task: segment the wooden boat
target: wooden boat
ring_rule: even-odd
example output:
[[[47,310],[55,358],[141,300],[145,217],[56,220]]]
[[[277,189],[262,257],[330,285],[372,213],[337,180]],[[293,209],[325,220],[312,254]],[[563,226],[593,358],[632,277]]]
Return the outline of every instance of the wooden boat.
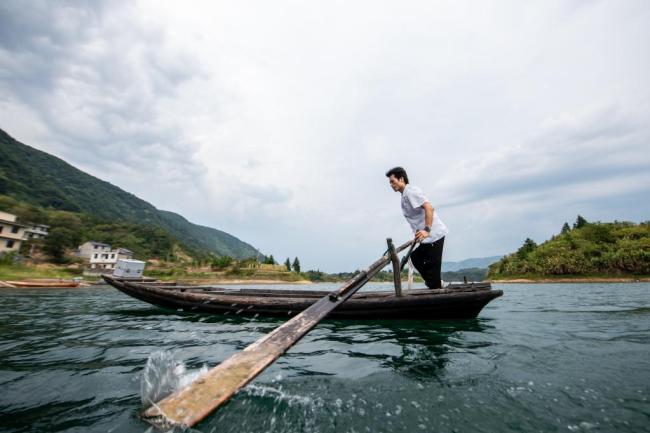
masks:
[[[79,286],[80,282],[75,280],[53,279],[43,279],[41,280],[35,279],[31,280],[11,281],[3,281],[8,285],[5,287],[24,288],[75,288]]]
[[[176,310],[221,314],[261,315],[286,317],[296,315],[328,294],[322,291],[259,289],[231,289],[203,286],[175,286],[153,285],[121,280],[108,276],[103,276],[106,282],[129,296],[156,306]],[[500,290],[492,290],[490,283],[469,283],[465,284],[453,284],[437,290],[423,289],[405,290],[400,297],[393,292],[377,291],[357,293],[330,313],[328,317],[335,318],[366,319],[463,319],[476,317],[486,304],[504,293]]]

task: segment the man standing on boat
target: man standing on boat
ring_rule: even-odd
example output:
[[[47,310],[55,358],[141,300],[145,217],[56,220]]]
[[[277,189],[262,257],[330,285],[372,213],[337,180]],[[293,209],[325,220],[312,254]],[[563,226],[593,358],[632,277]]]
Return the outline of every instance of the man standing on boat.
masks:
[[[423,278],[427,287],[431,289],[441,288],[441,269],[444,238],[448,230],[429,201],[420,188],[410,185],[406,171],[401,167],[394,167],[386,173],[393,191],[401,193],[401,205],[404,216],[415,234],[415,238],[421,244],[411,253],[411,260],[413,264]]]

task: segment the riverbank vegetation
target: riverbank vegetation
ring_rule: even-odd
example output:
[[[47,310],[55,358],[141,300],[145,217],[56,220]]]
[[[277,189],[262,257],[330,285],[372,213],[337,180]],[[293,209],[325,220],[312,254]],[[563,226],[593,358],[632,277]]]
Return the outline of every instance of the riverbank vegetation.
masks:
[[[33,239],[24,241],[19,254],[12,253],[0,255],[0,280],[31,278],[47,278],[79,276],[83,273],[84,261],[74,254],[80,244],[90,240],[101,242],[133,251],[135,259],[147,261],[147,275],[169,279],[181,277],[213,278],[217,276],[226,279],[269,278],[284,281],[297,281],[305,278],[300,272],[299,258],[295,257],[292,271],[287,271],[284,265],[277,265],[272,255],[241,259],[225,255],[217,255],[209,251],[191,248],[162,228],[151,225],[137,224],[121,221],[111,221],[86,213],[40,207],[0,193],[0,210],[16,215],[19,223],[35,223],[49,225],[49,235],[44,239]],[[271,272],[270,269],[280,270],[285,272]]]
[[[488,279],[496,280],[522,278],[531,279],[547,279],[572,277],[581,278],[593,277],[598,278],[627,277],[634,278],[650,276],[650,220],[637,224],[630,222],[589,222],[579,215],[572,227],[566,222],[559,233],[539,245],[531,239],[526,239],[521,247],[515,252],[506,256],[489,267]]]
[[[16,215],[19,222],[27,223],[31,222],[50,225],[49,234],[45,239],[24,241],[21,252],[25,254],[34,246],[45,254],[51,262],[62,264],[74,262],[74,250],[85,241],[92,240],[126,248],[134,252],[136,258],[160,257],[170,261],[174,261],[189,257],[191,259],[207,259],[210,254],[188,248],[164,229],[158,227],[118,221],[110,221],[85,213],[45,208],[27,203],[5,195],[0,195],[0,210]]]

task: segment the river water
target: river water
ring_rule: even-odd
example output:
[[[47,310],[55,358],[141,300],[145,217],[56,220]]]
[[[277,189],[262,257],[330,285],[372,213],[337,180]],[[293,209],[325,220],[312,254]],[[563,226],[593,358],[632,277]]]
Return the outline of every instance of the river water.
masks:
[[[574,284],[520,285],[495,285],[506,293],[487,306],[477,319],[451,322],[324,321],[226,405],[194,429],[203,432],[650,432],[650,284]],[[163,310],[130,298],[112,288],[0,290],[0,432],[148,432],[149,426],[137,417],[143,398],[187,382],[282,323],[279,319],[200,315]],[[373,289],[389,289],[389,285],[373,284]],[[332,285],[317,285],[309,288],[331,289]]]

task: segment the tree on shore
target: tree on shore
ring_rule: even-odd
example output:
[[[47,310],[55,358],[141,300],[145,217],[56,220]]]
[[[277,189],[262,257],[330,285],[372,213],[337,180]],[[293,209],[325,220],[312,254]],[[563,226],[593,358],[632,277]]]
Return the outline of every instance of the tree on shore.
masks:
[[[569,232],[571,229],[568,223],[566,222],[565,222],[561,230],[561,234],[565,234]]]
[[[584,227],[588,222],[587,220],[580,215],[578,215],[575,222],[573,226],[574,229],[578,229]]]
[[[289,258],[287,256],[287,258],[284,264],[285,264],[286,267],[289,272],[291,271],[291,263]]]
[[[57,227],[49,231],[48,235],[45,239],[43,249],[50,257],[54,262],[61,263],[65,261],[65,253],[66,249],[77,247],[80,241],[80,237],[78,233],[67,228],[61,227]]]
[[[300,262],[298,258],[299,257],[295,257],[295,258],[293,262],[293,269],[296,273],[300,273]]]
[[[524,258],[531,252],[537,248],[537,244],[532,239],[528,238],[527,237],[523,244],[518,250],[516,253],[518,257],[523,259]]]
[[[213,258],[211,263],[211,267],[213,270],[217,270],[224,269],[232,264],[234,260],[232,257],[225,255],[226,256],[215,257]]]

